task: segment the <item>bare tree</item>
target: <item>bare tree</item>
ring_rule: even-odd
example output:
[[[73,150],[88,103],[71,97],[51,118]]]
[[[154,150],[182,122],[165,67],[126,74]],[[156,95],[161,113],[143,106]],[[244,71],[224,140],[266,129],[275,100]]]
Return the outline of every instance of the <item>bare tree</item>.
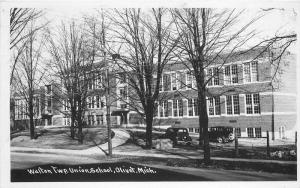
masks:
[[[179,47],[182,51],[179,57],[193,75],[195,77],[196,85],[196,89],[198,97],[199,126],[200,130],[199,137],[199,144],[204,146],[204,160],[207,164],[210,160],[210,151],[208,133],[208,126],[207,97],[208,93],[207,86],[220,71],[224,64],[228,62],[243,45],[255,35],[254,31],[247,31],[252,24],[262,16],[259,16],[251,20],[245,24],[238,27],[236,26],[243,11],[229,10],[219,10],[200,8],[202,9],[172,9],[171,12],[176,26],[177,32],[182,35]],[[209,72],[206,74],[204,70],[211,66],[215,66],[214,72]]]
[[[114,28],[111,29],[113,33],[115,46],[110,46],[108,51],[109,51],[111,55],[115,54],[118,69],[121,74],[118,74],[120,79],[123,77],[128,81],[128,92],[127,96],[130,96],[130,102],[126,103],[133,109],[146,121],[146,148],[152,148],[152,127],[154,115],[156,112],[156,103],[159,98],[159,89],[163,70],[166,64],[171,61],[174,57],[173,53],[178,43],[178,37],[172,33],[172,22],[167,22],[166,18],[166,10],[162,9],[154,9],[142,11],[141,9],[123,9],[121,10],[115,10],[109,17],[113,24]]]
[[[61,98],[68,102],[64,105],[69,105],[68,107],[70,112],[71,120],[71,125],[70,129],[72,138],[75,139],[75,123],[78,127],[78,139],[81,144],[83,141],[83,137],[82,130],[84,122],[84,117],[87,105],[87,97],[89,96],[88,87],[94,78],[92,73],[100,68],[94,65],[95,59],[95,45],[94,40],[90,40],[84,32],[81,26],[77,25],[74,22],[67,25],[63,23],[58,34],[51,33],[49,50],[51,57],[50,65],[53,69],[56,79],[61,82],[62,89],[61,92]]]
[[[28,35],[28,39],[24,46],[24,50],[20,53],[18,63],[20,63],[16,67],[15,83],[14,86],[16,89],[16,94],[22,99],[20,100],[25,100],[26,105],[28,109],[25,109],[26,114],[29,118],[30,124],[30,135],[31,139],[35,139],[35,135],[34,116],[35,116],[34,107],[37,104],[34,104],[34,99],[36,92],[43,77],[42,66],[42,50],[44,49],[45,41],[38,32],[31,32],[35,26],[31,25],[31,29],[29,29],[27,35]]]
[[[26,44],[30,38],[31,33],[28,32],[28,28],[30,27],[30,23],[31,23],[36,20],[43,16],[43,12],[40,10],[33,9],[27,8],[13,8],[11,9],[10,10],[10,49],[15,54],[13,54],[11,70],[11,75],[10,84],[12,84],[15,68],[18,61],[18,59],[20,55],[23,51],[26,45]],[[41,29],[45,27],[47,23],[44,23],[40,25],[35,27],[36,28],[31,28],[30,32],[34,33]]]

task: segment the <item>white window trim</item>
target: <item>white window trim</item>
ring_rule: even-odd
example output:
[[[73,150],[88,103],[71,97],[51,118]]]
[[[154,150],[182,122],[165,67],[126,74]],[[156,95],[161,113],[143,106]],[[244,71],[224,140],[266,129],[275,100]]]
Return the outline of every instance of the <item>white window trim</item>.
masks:
[[[259,62],[257,61],[251,61],[249,62],[245,62],[242,64],[243,74],[243,84],[256,83],[260,82],[259,81],[259,79],[255,81],[252,80],[252,63],[255,62],[257,63],[257,77],[259,78],[258,66]],[[250,65],[250,69],[249,67],[250,71],[250,82],[246,82],[245,75],[245,70],[244,68],[246,63],[249,63]]]
[[[247,110],[246,95],[248,94],[244,94],[245,113],[244,115],[247,116],[259,116],[263,115],[261,113],[261,106],[259,102],[260,113],[254,113],[254,103],[253,96],[254,94],[258,94],[260,99],[260,93],[249,93],[251,96],[252,114],[247,114]]]
[[[234,94],[232,95],[227,95],[232,97],[231,98],[232,102],[231,100],[232,110],[232,114],[228,114],[227,111],[227,98],[228,97],[224,96],[225,102],[225,116],[240,116],[241,114],[242,113],[236,114],[234,112],[234,107],[233,95],[235,95],[237,95],[239,100],[240,96],[239,94]],[[240,102],[239,104],[239,113],[240,111]]]
[[[206,104],[208,117],[220,117],[222,115],[221,106],[221,96],[219,96],[220,98],[220,114],[218,115],[216,115],[216,108],[215,101],[215,97],[219,97],[217,96],[213,96],[210,98],[213,98],[213,103],[214,111],[214,115],[210,115],[209,112],[209,107],[208,102],[209,104],[208,99],[211,97],[206,97]]]

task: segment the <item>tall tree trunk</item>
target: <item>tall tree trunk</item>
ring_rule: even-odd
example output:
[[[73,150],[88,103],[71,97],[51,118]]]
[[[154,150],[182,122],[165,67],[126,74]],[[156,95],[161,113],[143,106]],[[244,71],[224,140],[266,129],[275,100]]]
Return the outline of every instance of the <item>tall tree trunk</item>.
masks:
[[[30,135],[31,139],[34,139],[35,137],[34,130],[35,126],[34,128],[33,112],[33,93],[31,92],[30,91],[28,104],[29,110],[28,108],[29,112],[30,126]]]
[[[83,132],[82,134],[83,122],[81,116],[79,116],[77,122],[78,120],[78,139],[79,143],[81,143],[82,145],[83,141]]]
[[[152,147],[152,132],[153,116],[153,108],[149,108],[148,110],[147,108],[146,115],[146,148],[151,149]]]
[[[71,118],[71,124],[70,128],[71,138],[74,139],[75,137],[75,128],[74,130],[75,119],[74,114],[72,109]]]
[[[198,98],[200,106],[199,111],[200,109],[199,113],[200,121],[199,119],[200,125],[200,131],[202,128],[202,134],[201,136],[203,141],[204,157],[204,162],[205,164],[209,164],[210,162],[210,148],[209,144],[208,127],[208,116],[207,111],[206,98],[205,91],[198,90]]]

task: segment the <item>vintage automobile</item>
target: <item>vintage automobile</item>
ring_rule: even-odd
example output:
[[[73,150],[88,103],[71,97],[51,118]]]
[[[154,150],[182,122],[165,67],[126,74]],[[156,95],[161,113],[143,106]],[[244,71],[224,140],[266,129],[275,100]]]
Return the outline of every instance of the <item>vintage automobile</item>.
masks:
[[[176,128],[170,127],[169,129],[168,127],[164,135],[162,135],[162,138],[168,138],[173,141],[173,144],[176,145],[179,143],[183,143],[190,146],[192,139],[189,135],[187,128]]]
[[[218,126],[214,127],[210,127],[208,131],[209,139],[211,141],[217,142],[220,143],[225,143],[232,142],[234,140],[233,127],[229,127]]]

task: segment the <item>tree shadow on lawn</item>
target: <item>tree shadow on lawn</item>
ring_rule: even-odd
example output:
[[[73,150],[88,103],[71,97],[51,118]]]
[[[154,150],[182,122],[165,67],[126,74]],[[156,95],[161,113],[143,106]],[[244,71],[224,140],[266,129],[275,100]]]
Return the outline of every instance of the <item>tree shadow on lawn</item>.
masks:
[[[41,131],[43,133],[36,139],[30,139],[29,133],[24,132],[15,137],[11,141],[11,146],[22,147],[36,148],[51,149],[67,149],[78,150],[87,149],[96,145],[99,145],[107,142],[107,130],[103,128],[104,129],[96,129],[84,128],[83,133],[84,137],[83,144],[80,144],[77,139],[72,139],[69,134],[69,129],[65,128],[63,129],[45,129]]]

